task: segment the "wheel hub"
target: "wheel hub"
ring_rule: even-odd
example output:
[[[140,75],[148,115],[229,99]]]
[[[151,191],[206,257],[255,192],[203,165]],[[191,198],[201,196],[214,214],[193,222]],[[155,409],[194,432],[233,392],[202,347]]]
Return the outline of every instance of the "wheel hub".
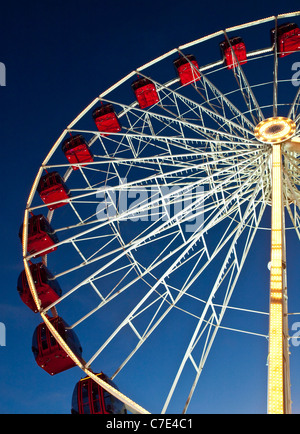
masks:
[[[296,130],[296,126],[295,122],[288,118],[284,117],[271,117],[260,122],[256,127],[254,131],[255,136],[260,142],[274,144],[283,142],[291,138],[294,134]]]

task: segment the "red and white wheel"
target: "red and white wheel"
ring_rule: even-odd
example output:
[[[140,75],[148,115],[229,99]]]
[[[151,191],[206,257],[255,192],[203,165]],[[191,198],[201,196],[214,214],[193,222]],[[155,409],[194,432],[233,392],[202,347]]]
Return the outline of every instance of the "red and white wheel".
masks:
[[[268,331],[266,327],[268,288],[252,288],[253,298],[243,288],[246,284],[238,280],[255,237],[270,243],[271,167],[272,143],[280,128],[270,124],[258,132],[256,127],[268,118],[292,120],[292,127],[279,138],[284,142],[283,200],[286,211],[286,227],[294,229],[295,236],[299,238],[299,160],[296,147],[300,116],[300,85],[291,71],[300,49],[299,11],[252,22],[217,32],[181,46],[138,68],[95,98],[64,130],[43,161],[33,184],[26,207],[22,236],[25,271],[33,304],[65,355],[102,386],[119,399],[133,412],[186,412],[200,377],[209,369],[209,354],[218,332],[223,336],[243,334],[243,339],[261,339],[267,348]],[[50,283],[59,282],[62,294],[50,288],[51,296],[44,297],[32,274],[32,265],[37,263],[52,273]],[[65,333],[78,335],[83,350],[82,354],[54,324],[56,317],[66,320]],[[121,393],[93,373],[103,371],[120,386]],[[200,412],[205,393],[201,392],[192,408],[192,412]],[[212,370],[219,379],[217,364],[217,347],[214,347]]]

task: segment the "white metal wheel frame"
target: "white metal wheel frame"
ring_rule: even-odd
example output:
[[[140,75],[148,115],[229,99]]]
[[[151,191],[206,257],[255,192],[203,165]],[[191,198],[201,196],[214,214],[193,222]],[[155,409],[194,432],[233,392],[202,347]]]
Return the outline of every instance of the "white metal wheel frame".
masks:
[[[150,373],[143,370],[141,355],[147,350],[153,378],[158,382],[162,399],[161,412],[167,411],[183,380],[187,388],[183,412],[187,409],[217,333],[222,328],[267,338],[267,332],[228,327],[222,321],[225,313],[236,312],[266,316],[268,312],[229,305],[230,300],[253,240],[258,231],[271,229],[265,213],[271,202],[270,145],[258,142],[253,133],[255,126],[266,117],[274,115],[288,116],[295,121],[299,132],[300,106],[300,87],[293,86],[290,66],[295,60],[294,54],[281,61],[271,43],[247,51],[247,64],[228,70],[220,57],[218,45],[221,39],[242,35],[247,48],[252,42],[246,35],[263,35],[262,40],[269,38],[268,30],[283,22],[299,17],[300,11],[252,22],[217,32],[172,50],[129,74],[90,103],[64,130],[41,165],[30,192],[24,217],[23,244],[24,263],[32,294],[38,306],[42,318],[57,339],[81,369],[125,403],[132,412],[145,413],[145,409],[126,396],[128,391],[117,392],[92,373],[102,370],[112,377],[130,372],[135,386]],[[46,215],[59,236],[58,250],[42,259],[61,284],[63,296],[46,310],[41,309],[29,267],[30,261],[36,261],[27,252],[27,229],[30,213]],[[66,205],[51,212],[42,203],[36,191],[39,179],[46,171],[57,170],[62,176],[73,194]],[[284,202],[291,225],[299,238],[299,214],[298,209],[299,161],[297,154],[285,151]],[[84,134],[94,155],[94,162],[73,171],[62,152],[61,143],[70,134]],[[80,362],[52,327],[46,315],[49,311],[60,314],[77,333],[83,347],[85,363]],[[103,136],[96,128],[90,113],[101,102],[112,102],[122,126],[121,132]],[[129,86],[138,75],[152,79],[159,95],[159,103],[141,111]],[[187,86],[181,86],[172,65],[172,60],[191,53],[196,55],[202,79]],[[261,81],[251,77],[260,69],[268,72]],[[212,61],[205,65],[206,53],[212,56]],[[154,367],[155,353],[160,359],[158,365]],[[161,82],[160,74],[168,78]]]

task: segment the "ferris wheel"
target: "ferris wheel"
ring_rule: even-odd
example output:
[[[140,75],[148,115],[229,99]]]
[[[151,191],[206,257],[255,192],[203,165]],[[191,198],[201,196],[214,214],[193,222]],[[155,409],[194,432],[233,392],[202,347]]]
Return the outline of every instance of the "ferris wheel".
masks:
[[[146,377],[159,386],[161,413],[168,412],[178,391],[185,391],[184,406],[172,412],[187,411],[199,379],[204,375],[211,348],[220,329],[229,329],[223,321],[232,308],[230,301],[255,237],[263,232],[268,234],[270,251],[270,300],[268,344],[268,412],[288,414],[291,410],[286,290],[285,228],[289,227],[300,238],[299,212],[300,86],[293,68],[300,50],[300,11],[264,19],[222,30],[176,48],[138,68],[95,98],[64,130],[42,163],[31,189],[20,234],[23,246],[24,270],[19,279],[18,288],[22,299],[29,308],[41,315],[42,322],[35,331],[33,348],[36,362],[51,375],[78,365],[87,376],[76,386],[74,412],[84,412],[81,391],[84,384],[90,392],[94,386],[112,398],[101,410],[91,402],[84,404],[89,413],[122,411],[116,403],[123,403],[131,412],[145,413],[154,411],[144,406],[141,391],[148,392],[142,382]],[[131,379],[132,387],[129,391],[114,386],[123,375]],[[251,313],[246,306],[234,310]]]

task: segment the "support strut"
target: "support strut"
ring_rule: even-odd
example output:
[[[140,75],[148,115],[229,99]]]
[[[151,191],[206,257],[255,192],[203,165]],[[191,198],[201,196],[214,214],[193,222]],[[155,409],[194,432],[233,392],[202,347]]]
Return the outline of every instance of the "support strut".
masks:
[[[273,144],[272,157],[272,206],[271,239],[271,258],[270,281],[270,299],[269,322],[269,346],[268,369],[268,413],[273,414],[284,414],[291,413],[290,385],[289,366],[288,335],[287,310],[286,276],[285,237],[282,180],[282,160],[281,143]]]

